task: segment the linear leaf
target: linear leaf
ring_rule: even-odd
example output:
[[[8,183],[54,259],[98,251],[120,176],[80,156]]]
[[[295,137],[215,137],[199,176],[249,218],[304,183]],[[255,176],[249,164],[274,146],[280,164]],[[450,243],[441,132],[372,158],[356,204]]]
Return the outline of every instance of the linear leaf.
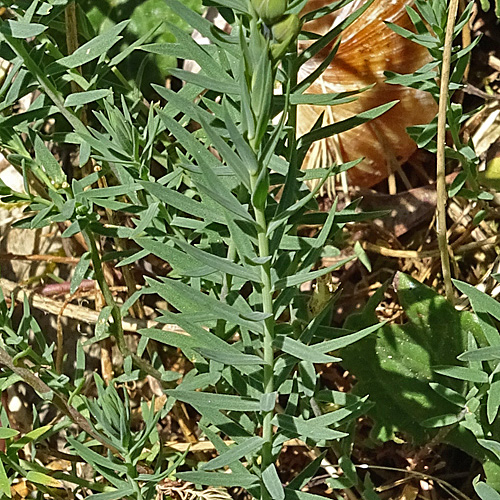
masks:
[[[282,484],[277,472],[274,464],[271,464],[263,471],[262,476],[263,481],[266,488],[270,495],[273,500],[285,500],[285,495]]]
[[[500,359],[500,346],[490,346],[467,351],[457,357],[458,360],[463,361],[491,361]]]
[[[164,97],[186,115],[200,123],[214,146],[225,160],[228,165],[248,188],[249,186],[249,169],[242,160],[231,148],[221,136],[217,132],[215,128],[211,126],[210,121],[213,120],[213,116],[209,114],[198,106],[181,97],[176,93],[168,89],[156,86],[157,92]],[[244,146],[240,142],[246,143],[243,138],[239,139],[239,133],[233,123],[233,127],[229,130],[232,136],[237,140],[240,148]],[[252,164],[248,164],[253,168],[257,167],[255,157]],[[247,144],[247,149],[243,152],[248,156],[249,154],[249,148]],[[230,120],[226,111],[224,119]]]
[[[478,439],[478,443],[485,448],[494,454],[498,458],[500,459],[500,443],[497,441],[485,439]]]
[[[386,321],[379,323],[361,330],[355,333],[350,334],[331,340],[322,342],[311,347],[320,352],[330,352],[338,350],[348,346],[364,338],[374,332],[378,330],[386,324]]]
[[[59,163],[52,154],[38,134],[35,138],[34,145],[36,159],[38,164],[43,167],[44,170],[52,182],[57,184],[61,184],[66,180],[66,176]]]
[[[121,473],[127,472],[127,466],[123,464],[119,464],[95,452],[76,440],[72,438],[68,437],[67,439],[70,445],[73,447],[80,457],[84,459],[87,463],[92,464],[96,464],[100,466],[110,470],[114,470]]]
[[[251,438],[231,447],[225,452],[202,466],[201,469],[205,471],[209,471],[224,467],[238,460],[247,455],[251,455],[256,451],[261,448],[263,441],[262,437],[255,436]]]
[[[288,489],[290,488],[285,488],[285,500],[324,500],[325,497],[323,496],[318,495],[306,492],[299,491]]]
[[[330,125],[325,126],[303,135],[298,142],[298,148],[306,151],[313,142],[335,135],[354,128],[358,126],[374,119],[380,116],[396,105],[400,101],[392,101],[390,102],[360,113],[352,117]]]
[[[230,116],[228,110],[227,101],[226,104],[224,121],[227,129],[239,155],[250,173],[257,172],[258,168],[257,160],[254,153],[244,138],[240,133]]]
[[[487,396],[487,416],[489,424],[492,424],[495,420],[498,414],[500,407],[500,380],[494,380],[491,384]]]
[[[248,366],[261,365],[265,364],[264,360],[257,356],[248,354],[226,353],[216,350],[201,348],[197,348],[196,351],[206,358],[212,360],[216,361],[225,365],[232,366]]]
[[[181,472],[174,475],[181,480],[203,485],[209,485],[215,487],[241,487],[247,489],[257,485],[258,480],[257,477],[249,474],[237,473],[231,473],[229,474],[223,473],[193,471],[195,472]]]
[[[12,498],[11,491],[10,482],[7,475],[2,461],[0,459],[0,492],[2,493],[9,498]]]
[[[199,121],[214,146],[224,159],[228,166],[233,169],[235,173],[243,183],[245,186],[249,187],[249,169],[252,165],[245,166],[245,164],[242,160],[231,148],[207,121],[203,115],[199,115]]]
[[[500,494],[492,487],[484,482],[480,481],[478,482],[474,482],[474,488],[477,494],[481,500],[500,500]],[[478,475],[476,479],[480,478]]]
[[[318,278],[341,267],[355,258],[354,256],[342,260],[337,263],[327,267],[312,272],[302,273],[291,276],[277,280],[274,284],[274,289],[276,290],[283,289],[294,286],[297,286],[301,284]]]
[[[216,59],[213,54],[209,53],[210,49],[216,47],[196,43],[192,36],[172,23],[166,23],[168,29],[175,37],[178,45],[182,52],[175,56],[187,60],[192,60],[196,62],[207,76],[223,81],[233,82],[232,78],[225,72]],[[162,44],[167,46],[174,44]]]
[[[212,90],[216,92],[228,94],[239,94],[240,90],[237,83],[228,78],[217,79],[201,74],[175,68],[170,68],[169,71],[172,75],[188,83],[199,86],[203,89]]]
[[[184,276],[197,277],[202,277],[216,272],[216,269],[210,266],[199,264],[198,260],[183,252],[165,243],[149,238],[141,238],[134,238],[134,241],[140,246],[149,252],[170,264],[175,271]]]
[[[228,259],[216,256],[180,240],[175,240],[175,242],[182,250],[202,263],[206,265],[214,268],[224,273],[244,279],[256,282],[260,282],[261,279],[260,274],[253,269],[236,264]]]
[[[90,266],[91,259],[89,252],[85,252],[81,257],[75,269],[73,276],[71,280],[70,291],[71,294],[75,293],[78,288],[83,280]]]
[[[252,321],[243,318],[241,314],[237,309],[195,289],[177,280],[163,278],[161,282],[146,279],[152,288],[176,308],[182,312],[187,308],[176,297],[182,297],[186,300],[190,310],[195,311],[208,311],[220,318],[232,323],[238,324],[258,333],[262,333],[263,327],[260,322]]]
[[[166,330],[154,329],[141,329],[139,333],[153,339],[163,343],[181,348],[204,348],[218,350],[232,354],[240,354],[240,351],[215,335],[209,332],[203,328],[185,319],[182,314],[177,314],[166,311],[162,311],[162,321],[167,320],[172,324],[176,324],[187,333],[182,334]]]
[[[328,440],[334,440],[342,438],[348,435],[347,433],[330,429],[327,427],[320,425],[311,425],[309,420],[305,420],[285,414],[279,414],[274,417],[273,422],[280,428],[287,433],[286,436],[299,436],[313,439],[317,441]]]
[[[477,314],[482,313],[487,313],[491,315],[496,319],[500,321],[500,303],[491,297],[472,286],[464,282],[457,280],[453,280],[454,285],[463,293],[468,297],[474,310]],[[500,338],[497,334],[494,345],[500,345]],[[493,344],[492,340],[488,336],[488,340]]]
[[[144,190],[157,198],[168,206],[172,206],[194,217],[198,217],[205,220],[212,221],[225,224],[225,217],[213,210],[211,210],[201,202],[196,201],[189,197],[183,194],[166,187],[156,182],[139,181],[139,184],[143,186]]]
[[[256,224],[246,209],[239,202],[229,190],[217,179],[207,180],[207,185],[202,184],[201,182],[197,182],[198,189],[220,205],[222,207],[243,219],[255,225]],[[207,178],[205,174],[205,179]]]
[[[122,38],[119,34],[123,31],[129,22],[130,21],[123,21],[81,46],[70,55],[57,60],[57,64],[69,68],[75,68],[83,65],[103,55]]]
[[[310,86],[320,77],[330,65],[334,58],[340,46],[340,41],[342,40],[337,40],[329,53],[319,65],[309,74],[302,80],[298,84],[295,88],[292,89],[292,93],[297,94],[305,92],[309,86]]]
[[[357,19],[373,2],[373,0],[369,0],[340,23],[338,24],[322,37],[301,53],[296,64],[302,65],[333,41],[337,36]]]
[[[313,347],[305,344],[299,341],[286,336],[280,336],[282,335],[276,337],[275,342],[275,346],[282,351],[299,359],[315,363],[328,363],[341,361],[341,359],[324,354]]]
[[[327,106],[331,106],[349,103],[357,100],[357,97],[341,97],[341,93],[326,93],[324,94],[292,94],[290,97],[290,103],[294,105],[306,105]],[[354,95],[359,91],[353,91],[349,94]]]
[[[434,366],[433,371],[442,375],[461,380],[479,383],[488,383],[488,374],[480,370],[459,366],[442,366],[444,367]]]
[[[13,37],[17,39],[24,39],[34,37],[39,35],[45,31],[49,27],[42,24],[11,20],[8,20],[7,23],[9,29],[3,29],[2,32]]]
[[[446,414],[444,415],[432,417],[421,422],[421,426],[428,428],[434,428],[443,427],[455,424],[461,420],[461,416],[458,414]]]
[[[167,395],[174,397],[174,398],[192,405],[193,406],[208,406],[220,410],[245,411],[260,411],[260,401],[254,399],[231,395],[221,394],[216,394],[193,391],[187,391],[176,389],[166,391]]]
[[[102,493],[94,494],[87,497],[90,500],[119,500],[128,497],[136,491],[131,487],[125,487],[121,488],[115,490]]]
[[[41,484],[47,486],[55,487],[59,487],[62,485],[59,481],[48,475],[40,472],[34,471],[29,471],[26,476],[26,480],[37,484]]]
[[[20,431],[6,427],[0,427],[0,439],[8,439],[18,435]]]
[[[83,92],[78,92],[67,96],[64,102],[64,106],[68,107],[75,106],[79,106],[87,104],[98,100],[106,97],[112,94],[112,91],[109,89],[100,89]]]
[[[326,454],[326,451],[317,457],[310,463],[296,476],[291,480],[287,487],[292,490],[299,490],[305,486],[315,475],[321,466],[322,461]]]
[[[216,27],[212,23],[177,0],[169,0],[169,7],[193,28],[199,32],[204,37],[208,38],[212,44],[225,48],[223,49],[233,55],[238,58],[238,54],[236,45],[228,41],[229,36],[223,31]]]
[[[275,216],[271,221],[268,227],[268,234],[270,234],[277,228],[288,221],[291,217],[311,201],[319,191],[321,187],[328,178],[333,170],[332,166],[324,175],[317,184],[314,189],[290,206],[285,209],[281,208],[284,201],[285,192],[284,193]],[[285,184],[285,191],[289,185],[289,189],[293,189],[292,185],[295,183],[295,180],[289,180],[291,174],[287,174],[287,180]]]
[[[441,396],[455,405],[463,408],[466,404],[466,400],[464,396],[450,388],[438,383],[431,382],[429,384],[432,389]]]

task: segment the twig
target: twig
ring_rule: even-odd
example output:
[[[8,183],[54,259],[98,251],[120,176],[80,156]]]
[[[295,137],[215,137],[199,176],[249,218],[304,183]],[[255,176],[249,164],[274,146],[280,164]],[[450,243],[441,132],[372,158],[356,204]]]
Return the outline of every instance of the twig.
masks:
[[[42,295],[47,296],[51,296],[64,295],[70,292],[71,285],[70,281],[59,283],[53,283],[45,285],[39,291]],[[80,284],[77,291],[89,291],[95,289],[95,280],[84,279]]]
[[[84,431],[95,439],[113,453],[118,454],[118,450],[104,440],[92,427],[85,417],[73,407],[69,405],[66,399],[63,395],[59,394],[52,389],[29,369],[19,365],[16,365],[10,355],[0,346],[0,363],[5,366],[18,375],[39,394],[53,394],[52,402],[67,416]]]
[[[78,264],[81,258],[76,258],[63,256],[47,255],[19,255],[8,253],[4,253],[0,255],[0,261],[10,261],[14,260],[31,261],[40,261],[52,263],[71,264]]]
[[[470,84],[466,84],[461,90],[465,93],[479,97],[484,98],[482,99],[489,100],[500,101],[500,96],[495,95],[493,94],[489,94],[475,87]]]
[[[365,250],[389,257],[396,258],[421,259],[428,258],[435,258],[440,256],[440,249],[426,250],[406,250],[394,249],[368,242],[362,242],[362,246]],[[461,241],[454,242],[451,246],[453,249],[455,254],[459,255],[482,248],[492,246],[500,243],[500,235],[496,235],[480,241],[476,241],[459,246],[455,245]],[[322,262],[326,265],[331,265],[333,259],[324,258]]]
[[[433,258],[437,257],[441,254],[438,249],[421,251],[415,250],[403,250],[393,249],[379,245],[374,244],[367,242],[363,242],[362,245],[365,250],[372,252],[377,253],[381,255],[396,258],[405,258],[416,259]]]
[[[61,310],[63,302],[46,297],[33,291],[22,288],[17,284],[0,277],[0,287],[4,295],[8,297],[12,295],[15,301],[22,302],[24,295],[28,298],[31,306],[42,311],[57,315]],[[135,333],[142,329],[149,328],[157,328],[175,334],[188,335],[185,331],[176,325],[170,324],[162,324],[152,320],[137,319],[125,316],[122,320],[123,330],[128,332]],[[64,309],[62,316],[89,324],[96,324],[98,319],[98,312],[85,307],[72,304],[68,304]]]
[[[74,1],[70,1],[65,9],[66,42],[68,51],[68,55],[73,53],[77,50],[79,45],[78,40],[78,30],[76,14],[76,5]],[[80,92],[82,90],[77,83],[73,79],[70,83],[72,93]],[[76,69],[81,73],[81,68]]]
[[[57,316],[57,338],[56,355],[55,368],[57,373],[61,374],[63,370],[64,352],[64,337],[62,323],[62,317],[64,310],[69,304],[78,294],[78,290],[77,290],[65,300]]]
[[[450,259],[448,247],[446,224],[446,213],[447,193],[445,175],[445,161],[446,129],[448,101],[448,88],[450,75],[451,57],[454,28],[458,8],[459,0],[451,0],[448,9],[448,15],[444,46],[440,86],[438,118],[437,145],[437,164],[436,168],[437,178],[437,205],[436,209],[437,219],[437,225],[436,229],[441,259],[442,271],[446,295],[447,299],[454,304],[454,293],[451,278]]]
[[[496,235],[485,239],[480,241],[474,241],[470,243],[462,245],[455,250],[455,253],[458,254],[464,253],[488,246],[492,246],[500,243],[500,235]]]

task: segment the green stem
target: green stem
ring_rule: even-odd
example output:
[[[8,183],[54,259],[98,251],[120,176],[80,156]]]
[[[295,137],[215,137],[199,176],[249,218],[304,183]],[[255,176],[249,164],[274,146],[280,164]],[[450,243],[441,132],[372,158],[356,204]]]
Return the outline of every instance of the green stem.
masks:
[[[111,314],[113,318],[114,324],[115,334],[118,346],[123,356],[131,355],[135,365],[146,373],[161,381],[161,373],[148,363],[135,354],[130,352],[125,342],[120,309],[114,300],[113,296],[105,279],[99,254],[92,231],[86,230],[83,233],[87,240],[96,277],[106,303],[112,310]],[[43,74],[38,66],[30,56],[24,45],[24,41],[6,37],[7,42],[11,47],[23,60],[26,67],[38,80],[42,88],[48,96],[58,108],[62,114],[80,135],[87,135],[87,128],[75,115],[65,108],[63,99],[57,89],[51,82],[47,76]]]
[[[288,77],[286,87],[282,88],[285,93],[286,91],[287,101],[287,108],[284,112],[288,111],[288,118],[287,123],[289,131],[288,139],[290,166],[294,168],[296,167],[297,146],[297,105],[290,104],[289,97],[290,89],[297,87],[297,80],[298,68],[296,67],[297,55],[297,46],[295,42],[294,46],[293,55],[289,56],[287,68],[287,73]]]
[[[41,395],[46,394],[53,394],[52,403],[84,431],[95,439],[101,444],[110,450],[113,454],[118,454],[118,451],[98,434],[92,427],[89,422],[82,414],[69,404],[65,396],[55,391],[51,388],[29,369],[24,366],[20,360],[16,364],[13,359],[6,350],[0,347],[0,364],[4,365],[19,376],[36,391]]]
[[[163,381],[161,372],[157,370],[149,363],[130,351],[125,341],[123,328],[121,311],[114,298],[105,278],[99,253],[93,233],[87,229],[83,231],[88,244],[96,279],[98,283],[106,304],[111,307],[111,315],[113,319],[113,325],[115,337],[120,351],[124,357],[131,356],[134,364],[142,371],[160,381],[164,387],[169,388],[171,387]]]
[[[271,264],[268,259],[261,267],[261,276],[262,288],[261,292],[263,308],[263,312],[272,315],[264,321],[263,344],[263,356],[264,360],[263,375],[263,386],[264,393],[268,394],[274,392],[274,350],[273,346],[274,336],[274,325],[271,276]],[[274,414],[274,409],[264,413],[262,427],[262,435],[264,442],[262,449],[262,455],[261,470],[264,471],[269,465],[273,463],[272,448],[273,430],[272,421]],[[267,234],[267,222],[264,208],[255,208],[255,215],[258,226],[258,252],[260,258],[269,257],[269,240]],[[251,187],[254,191],[257,182],[258,174],[251,176]],[[269,496],[263,485],[261,496],[262,500],[267,500]]]
[[[223,281],[220,296],[220,301],[227,304],[227,296],[231,289],[232,281],[232,276],[226,273],[223,277]],[[216,326],[216,335],[220,338],[225,339],[227,321],[222,319],[218,319]],[[235,243],[231,241],[228,247],[227,256],[228,260],[233,261],[236,257],[236,248]]]
[[[105,278],[100,256],[93,233],[87,229],[83,231],[83,233],[88,245],[95,276],[106,303],[111,309],[111,314],[114,323],[113,327],[118,346],[121,352],[127,357],[130,353],[125,341],[122,323],[121,311],[115,301],[113,295]]]
[[[78,133],[83,134],[87,133],[87,130],[84,124],[71,112],[64,106],[64,100],[60,93],[47,76],[43,72],[40,67],[31,57],[25,47],[25,42],[22,40],[14,39],[11,37],[5,37],[8,44],[17,55],[22,58],[25,65],[28,70],[38,81],[43,90],[58,108],[61,113]]]

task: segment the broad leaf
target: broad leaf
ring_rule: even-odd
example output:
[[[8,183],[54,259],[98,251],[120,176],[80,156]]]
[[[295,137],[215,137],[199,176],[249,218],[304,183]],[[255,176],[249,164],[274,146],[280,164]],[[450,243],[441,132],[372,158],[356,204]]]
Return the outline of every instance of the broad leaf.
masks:
[[[463,381],[439,375],[433,368],[439,365],[460,365],[455,358],[466,349],[468,333],[479,334],[477,323],[469,312],[458,313],[443,297],[406,275],[399,273],[395,281],[397,294],[409,320],[405,325],[386,325],[373,334],[342,350],[343,364],[359,381],[355,388],[356,393],[370,396],[375,405],[369,414],[375,419],[379,438],[391,439],[396,431],[405,431],[420,442],[426,438],[427,432],[421,425],[422,421],[443,415],[459,413],[460,409],[430,387],[429,383],[436,383],[462,394],[466,386]],[[365,321],[358,326],[367,326]]]

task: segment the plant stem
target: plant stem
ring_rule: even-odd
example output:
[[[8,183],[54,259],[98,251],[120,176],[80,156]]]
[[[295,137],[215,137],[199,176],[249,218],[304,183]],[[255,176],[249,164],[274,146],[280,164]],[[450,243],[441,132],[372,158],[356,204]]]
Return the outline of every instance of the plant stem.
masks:
[[[446,296],[450,302],[454,303],[454,293],[451,278],[450,259],[448,247],[446,220],[446,211],[447,193],[445,177],[445,163],[446,129],[448,101],[448,88],[450,76],[451,57],[454,27],[457,13],[459,0],[451,0],[448,9],[448,15],[444,46],[440,85],[437,140],[437,205],[436,212],[437,224],[436,229],[441,259],[442,271],[445,288]]]
[[[58,108],[60,112],[77,132],[81,134],[86,134],[87,130],[83,123],[71,112],[64,106],[64,100],[61,94],[51,82],[49,78],[45,75],[40,67],[31,57],[27,49],[26,49],[24,40],[14,39],[10,37],[5,37],[7,42],[10,47],[18,56],[22,58],[26,67],[38,81],[43,90]]]
[[[93,267],[94,268],[95,276],[107,305],[111,308],[111,315],[114,322],[113,327],[115,331],[115,335],[119,349],[125,355],[129,354],[124,337],[120,311],[118,306],[115,301],[104,275],[103,269],[95,239],[93,233],[88,229],[83,232],[88,245]]]
[[[52,403],[58,408],[69,418],[83,430],[112,452],[118,455],[118,451],[98,434],[92,427],[86,418],[77,410],[69,404],[65,396],[53,390],[30,369],[22,365],[22,361],[14,362],[13,358],[9,355],[7,351],[0,347],[0,364],[5,366],[18,375],[29,385],[41,395],[46,394],[53,394]]]
[[[121,311],[114,299],[113,295],[105,278],[99,253],[93,233],[86,228],[83,232],[88,244],[96,279],[98,283],[106,304],[111,307],[111,315],[113,319],[113,324],[116,341],[121,353],[124,357],[131,356],[133,362],[138,368],[160,381],[164,387],[170,387],[162,379],[162,374],[149,363],[130,351],[125,341],[123,328]]]
[[[263,312],[271,315],[264,322],[263,345],[263,356],[264,360],[263,375],[263,385],[264,393],[267,394],[274,392],[274,350],[273,346],[274,336],[274,324],[272,294],[271,271],[271,263],[269,259],[268,261],[261,265],[261,274],[262,288],[261,292],[263,308]],[[261,470],[263,471],[273,462],[272,449],[273,427],[271,422],[274,415],[274,409],[264,413],[262,427],[262,435],[264,442],[262,449],[262,455]],[[258,226],[258,252],[260,258],[269,257],[269,240],[267,234],[267,222],[264,208],[255,208],[255,215]],[[251,177],[251,188],[254,189],[257,182],[258,174],[256,174]],[[261,499],[266,500],[269,498],[267,491],[262,485]]]
[[[220,293],[219,300],[224,303],[227,303],[227,296],[231,288],[232,282],[232,276],[228,274],[224,274],[222,284],[222,288]],[[222,319],[218,319],[216,325],[215,331],[217,336],[225,339],[227,321]],[[229,244],[227,252],[227,258],[232,261],[236,258],[236,247],[232,240]]]

